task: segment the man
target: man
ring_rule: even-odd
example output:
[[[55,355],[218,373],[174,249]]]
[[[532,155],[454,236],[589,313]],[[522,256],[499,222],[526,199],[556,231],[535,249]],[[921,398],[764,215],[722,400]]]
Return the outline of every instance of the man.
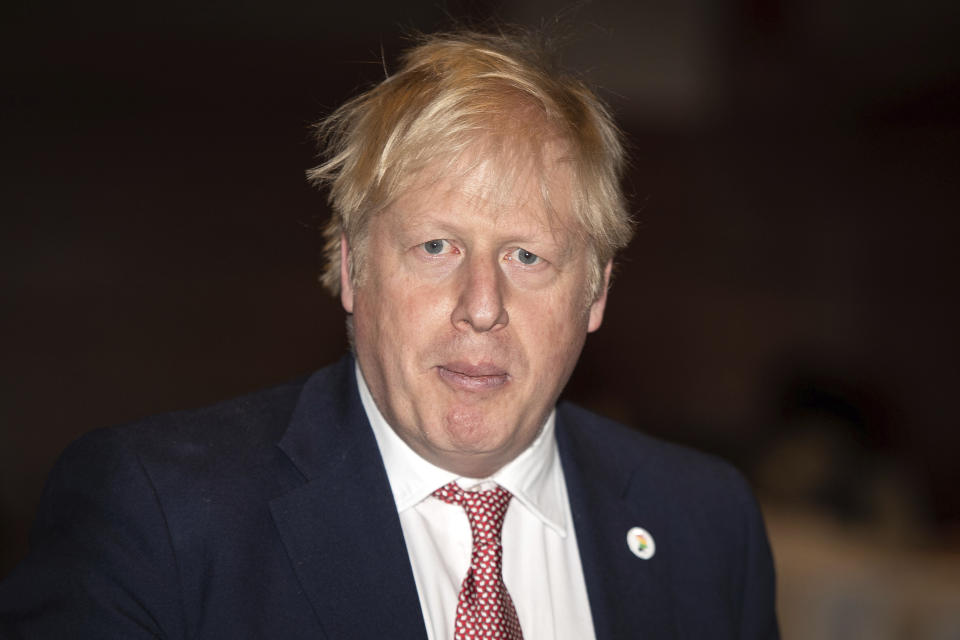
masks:
[[[327,162],[311,171],[312,180],[330,185],[332,209],[324,283],[342,298],[355,354],[307,379],[199,411],[155,417],[133,426],[96,432],[71,446],[51,474],[28,559],[0,587],[0,630],[9,637],[440,638],[776,638],[771,561],[760,515],[741,477],[721,462],[653,440],[570,405],[555,406],[589,333],[601,325],[614,254],[630,239],[631,227],[618,184],[623,158],[618,133],[602,104],[579,82],[563,74],[526,38],[459,33],[426,38],[406,54],[399,72],[345,105],[318,127]]]

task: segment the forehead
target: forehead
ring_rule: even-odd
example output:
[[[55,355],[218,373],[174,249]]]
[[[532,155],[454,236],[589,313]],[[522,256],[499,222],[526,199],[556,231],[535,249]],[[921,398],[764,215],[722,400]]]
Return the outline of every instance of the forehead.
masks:
[[[438,217],[455,220],[462,218],[480,218],[497,227],[522,227],[569,239],[580,235],[573,211],[573,173],[564,158],[554,151],[537,155],[489,153],[480,145],[458,156],[432,162],[414,175],[399,195],[387,208],[404,222],[413,224]]]

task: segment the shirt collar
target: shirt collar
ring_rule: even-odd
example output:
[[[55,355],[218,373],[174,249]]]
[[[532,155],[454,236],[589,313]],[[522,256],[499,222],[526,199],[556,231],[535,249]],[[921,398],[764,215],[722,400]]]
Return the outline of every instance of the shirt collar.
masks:
[[[436,466],[423,458],[407,445],[388,424],[374,401],[358,364],[356,364],[356,378],[362,403],[379,447],[398,512],[412,508],[428,497],[437,489],[455,480],[462,488],[469,489],[486,482],[495,482],[512,493],[515,499],[546,525],[562,537],[567,535],[567,524],[562,473],[554,433],[555,411],[552,411],[534,442],[518,456],[488,478],[466,478]]]

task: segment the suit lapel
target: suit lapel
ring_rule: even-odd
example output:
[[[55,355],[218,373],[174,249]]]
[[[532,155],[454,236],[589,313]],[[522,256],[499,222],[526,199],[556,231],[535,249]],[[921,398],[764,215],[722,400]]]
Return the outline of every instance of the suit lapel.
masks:
[[[357,392],[352,357],[309,378],[287,431],[279,444],[306,481],[270,502],[270,508],[296,574],[328,637],[370,638],[391,637],[426,638],[422,614],[397,512],[380,455]],[[557,438],[597,639],[610,640],[641,635],[661,640],[678,637],[670,598],[670,541],[657,539],[657,555],[646,561],[634,556],[626,545],[626,531],[635,526],[646,527],[655,537],[663,514],[655,491],[643,496],[632,465],[622,464],[592,414],[563,406],[557,413]]]
[[[327,635],[332,638],[426,637],[419,601],[397,512],[379,452],[357,392],[352,358],[344,358],[339,364],[315,375],[307,382],[288,429],[279,445],[306,479],[305,483],[270,501],[271,511],[297,576]]]
[[[657,539],[657,553],[647,561],[636,557],[627,546],[627,531],[636,526],[647,528],[655,537],[661,519],[653,499],[637,495],[639,491],[632,486],[635,470],[628,464],[620,464],[616,449],[604,438],[603,430],[595,428],[597,419],[588,413],[562,406],[557,418],[557,438],[597,639],[606,640],[634,637],[665,639],[678,637],[671,604],[669,570],[672,561],[668,541]]]

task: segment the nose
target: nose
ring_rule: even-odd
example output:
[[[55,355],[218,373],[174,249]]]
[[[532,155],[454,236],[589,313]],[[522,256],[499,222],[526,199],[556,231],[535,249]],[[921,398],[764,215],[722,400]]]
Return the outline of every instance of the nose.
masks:
[[[504,303],[506,282],[505,277],[495,258],[474,255],[463,267],[458,284],[459,288],[457,302],[450,319],[457,329],[469,328],[477,332],[493,331],[505,327],[510,320]]]

